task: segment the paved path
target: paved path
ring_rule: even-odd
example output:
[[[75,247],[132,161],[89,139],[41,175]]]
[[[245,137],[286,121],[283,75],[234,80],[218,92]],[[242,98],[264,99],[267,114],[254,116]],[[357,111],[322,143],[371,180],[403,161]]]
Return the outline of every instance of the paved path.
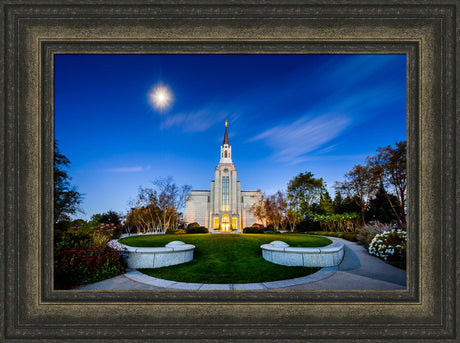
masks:
[[[80,290],[153,290],[164,289],[203,290],[237,290],[276,289],[299,290],[401,290],[406,289],[406,272],[390,265],[375,257],[369,255],[365,249],[356,243],[341,239],[329,237],[335,241],[339,241],[344,244],[345,252],[343,262],[337,267],[323,268],[317,273],[303,277],[294,279],[262,283],[244,284],[202,284],[184,283],[154,278],[141,273],[135,270],[130,270],[125,274],[93,284],[77,287]]]

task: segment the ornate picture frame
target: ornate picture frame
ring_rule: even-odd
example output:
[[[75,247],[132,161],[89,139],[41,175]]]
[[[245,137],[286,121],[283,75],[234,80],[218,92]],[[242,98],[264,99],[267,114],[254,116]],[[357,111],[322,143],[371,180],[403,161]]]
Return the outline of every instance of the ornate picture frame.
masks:
[[[368,340],[372,339],[399,340],[417,339],[453,341],[459,338],[456,296],[459,260],[457,255],[458,201],[458,116],[456,109],[458,18],[458,3],[448,0],[441,3],[402,1],[387,3],[359,1],[305,2],[301,1],[249,3],[235,1],[228,4],[224,1],[184,3],[176,1],[103,1],[94,6],[88,1],[50,1],[4,1],[1,6],[2,20],[2,108],[0,141],[2,148],[0,217],[3,223],[0,231],[1,255],[2,341],[126,339],[130,341],[237,340]],[[57,53],[217,53],[377,53],[402,53],[407,55],[408,219],[408,281],[406,291],[221,291],[199,292],[175,291],[53,291],[53,217],[53,55]]]

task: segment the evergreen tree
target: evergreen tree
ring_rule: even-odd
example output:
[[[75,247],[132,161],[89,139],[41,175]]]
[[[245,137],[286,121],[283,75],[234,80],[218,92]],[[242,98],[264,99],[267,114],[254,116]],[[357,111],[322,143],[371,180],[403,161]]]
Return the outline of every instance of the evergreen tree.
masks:
[[[374,198],[371,199],[367,210],[365,216],[366,221],[374,221],[376,220],[382,223],[391,223],[397,220],[398,218],[396,214],[400,211],[400,205],[397,197],[393,195],[386,192],[384,187],[381,184]],[[390,201],[395,207],[394,209],[390,204]]]
[[[318,214],[329,215],[334,214],[334,211],[332,201],[330,196],[327,190],[326,190],[322,192],[318,208]]]
[[[83,195],[78,192],[75,186],[71,185],[70,180],[72,179],[64,168],[69,166],[70,162],[68,158],[60,152],[56,142],[55,141],[54,148],[54,223],[56,224],[61,221],[66,220],[70,220],[70,215],[78,212],[84,213],[79,206],[82,201]]]
[[[342,206],[342,213],[361,213],[362,205],[358,205],[363,202],[363,200],[357,196],[351,197],[349,196],[344,199]]]
[[[333,207],[334,213],[339,214],[340,214],[344,213],[343,206],[344,205],[343,203],[344,201],[342,195],[340,191],[336,191],[335,197],[332,206],[333,204]]]

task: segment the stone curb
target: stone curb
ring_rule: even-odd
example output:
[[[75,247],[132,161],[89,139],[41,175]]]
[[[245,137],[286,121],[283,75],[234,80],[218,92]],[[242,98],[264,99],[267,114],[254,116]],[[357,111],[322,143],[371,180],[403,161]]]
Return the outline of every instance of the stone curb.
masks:
[[[314,282],[330,277],[338,270],[338,266],[333,267],[325,267],[313,274],[302,277],[291,279],[267,282],[253,283],[229,284],[212,284],[179,282],[161,279],[149,276],[136,270],[129,271],[123,275],[131,280],[149,285],[171,289],[184,290],[262,290],[279,288]]]

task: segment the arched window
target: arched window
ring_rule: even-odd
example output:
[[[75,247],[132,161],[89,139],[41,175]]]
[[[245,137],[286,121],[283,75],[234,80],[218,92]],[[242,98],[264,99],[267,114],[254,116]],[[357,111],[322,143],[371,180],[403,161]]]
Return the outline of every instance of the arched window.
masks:
[[[227,151],[225,151],[225,158],[227,158]]]

